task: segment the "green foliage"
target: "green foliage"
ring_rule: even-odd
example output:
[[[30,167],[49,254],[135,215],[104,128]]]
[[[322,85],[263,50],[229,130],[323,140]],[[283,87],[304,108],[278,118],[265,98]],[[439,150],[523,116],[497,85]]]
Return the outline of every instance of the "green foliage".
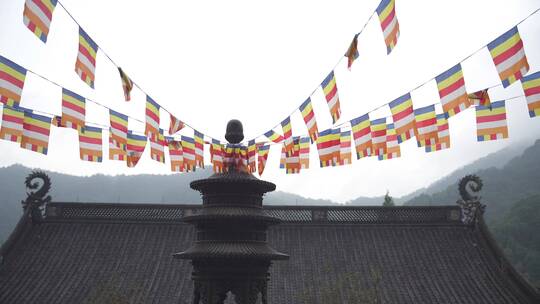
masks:
[[[389,194],[389,192],[388,189],[384,197],[384,201],[382,205],[386,207],[393,206],[395,206],[395,204],[392,197]]]

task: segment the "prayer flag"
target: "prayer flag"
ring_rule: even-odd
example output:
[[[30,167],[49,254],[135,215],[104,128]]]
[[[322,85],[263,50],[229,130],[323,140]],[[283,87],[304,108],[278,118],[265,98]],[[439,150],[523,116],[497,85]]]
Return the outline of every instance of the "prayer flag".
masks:
[[[143,135],[139,135],[133,134],[130,130],[127,135],[127,144],[126,148],[127,154],[127,166],[130,168],[135,167],[142,156],[146,146],[147,141],[147,137]]]
[[[282,140],[283,142],[283,136],[282,136],[274,131],[272,130],[267,131],[269,132],[264,133],[265,136],[273,142],[276,143],[280,143]]]
[[[183,172],[184,170],[183,153],[182,145],[180,141],[176,141],[171,137],[167,137],[166,139],[167,141],[169,152],[171,167],[171,171],[174,172]]]
[[[85,126],[83,129],[78,129],[79,141],[80,159],[84,161],[97,162],[102,162],[103,158],[102,143],[102,129],[98,127]]]
[[[24,127],[24,118],[25,114],[23,109],[18,107],[14,107],[14,108],[4,105],[3,108],[2,123],[0,131],[0,135],[1,139],[18,143],[20,144],[22,139]]]
[[[281,122],[282,129],[283,131],[284,143],[285,149],[287,153],[290,153],[293,148],[294,142],[293,144],[292,129],[290,118],[291,117],[287,117],[286,119]]]
[[[184,166],[186,172],[195,171],[196,166],[195,147],[195,143],[194,138],[193,138],[186,136],[181,136],[181,143],[183,152],[183,156]]]
[[[517,26],[516,26],[487,45],[504,88],[506,88],[514,82],[522,78],[529,70],[529,66]]]
[[[537,72],[530,75],[523,77],[522,81],[522,86],[526,97],[528,108],[530,118],[540,116],[540,72]]]
[[[249,172],[252,173],[256,171],[257,170],[256,165],[257,151],[256,147],[256,143],[254,139],[248,142],[248,151],[247,149],[248,157],[248,162]]]
[[[151,159],[152,159],[158,162],[165,163],[165,156],[164,147],[166,142],[165,141],[165,137],[163,133],[163,129],[159,129],[159,134],[156,140],[150,140],[150,146],[151,150],[150,151]]]
[[[458,64],[436,77],[436,80],[443,110],[446,113],[451,117],[466,109],[471,105],[466,91],[464,79],[460,62]]]
[[[94,88],[95,75],[96,63],[96,55],[98,50],[98,46],[88,35],[80,26],[79,29],[79,46],[77,58],[75,66],[75,70],[79,77],[92,88]]]
[[[310,143],[310,138],[308,137],[301,137],[299,143],[299,153],[300,165],[301,169],[309,169],[309,163]]]
[[[382,154],[383,155],[378,155],[378,160],[384,160],[396,158],[400,157],[400,147],[397,138],[397,133],[394,127],[394,124],[388,124],[386,130],[387,130],[386,141],[386,153]]]
[[[434,105],[427,106],[414,110],[416,123],[416,136],[418,147],[429,146],[434,144],[437,142],[438,138],[437,119]]]
[[[437,139],[434,144],[428,145],[425,146],[425,152],[432,152],[441,150],[446,149],[450,147],[450,143],[449,128],[447,117],[445,113],[436,115],[437,121]]]
[[[340,132],[340,155],[339,164],[342,165],[346,165],[351,164],[352,160],[351,151],[351,132],[350,130],[348,131]]]
[[[115,146],[125,151],[127,143],[128,121],[128,116],[110,109],[109,111],[110,117],[110,136],[112,137],[113,143]]]
[[[372,142],[369,115],[365,114],[350,121],[353,134],[357,159],[370,156],[372,155]]]
[[[491,102],[490,101],[489,95],[488,93],[488,89],[483,89],[485,90],[478,91],[467,95],[471,104],[476,106],[480,105],[482,106],[489,107]]]
[[[19,105],[24,84],[27,70],[17,64],[2,56],[0,56],[0,102],[11,107],[14,107]]]
[[[400,33],[399,28],[399,24],[396,16],[395,7],[395,0],[382,0],[376,10],[379,18],[385,41],[387,48],[387,54],[390,54],[393,49],[397,43]]]
[[[326,129],[328,130],[321,131],[317,140],[317,147],[319,155],[320,167],[336,166],[339,162],[340,154],[340,129]]]
[[[23,128],[23,133],[21,143],[21,147],[35,152],[41,153],[46,155],[48,151],[48,145],[50,132],[51,118],[49,117],[36,114],[31,111],[25,111],[24,115]]]
[[[85,124],[85,98],[69,90],[62,88],[62,111],[61,126],[63,127],[75,129],[80,131],[84,128]]]
[[[26,0],[23,13],[23,21],[27,28],[35,34],[42,42],[46,43],[54,10],[58,0]]]
[[[171,114],[170,115],[170,121],[169,134],[172,135],[178,132],[184,127],[184,123]]]
[[[223,147],[219,140],[212,139],[212,142],[210,146],[211,162],[213,166],[213,171],[216,173],[221,173],[225,172],[226,169],[224,163],[223,151]]]
[[[264,171],[267,160],[269,153],[270,145],[259,144],[261,145],[257,145],[258,163],[258,169],[259,175],[262,175]]]
[[[119,67],[118,68],[118,69],[122,83],[123,90],[125,98],[125,101],[130,101],[130,93],[133,88],[133,83],[132,81],[123,70]]]
[[[396,99],[389,104],[392,115],[397,136],[398,143],[401,143],[409,139],[414,136],[415,128],[415,119],[412,100],[410,93],[408,93]]]
[[[146,99],[146,108],[145,113],[146,117],[145,134],[150,140],[155,140],[159,134],[160,112],[159,114],[160,105],[156,102],[149,96],[147,94]]]
[[[377,156],[381,156],[387,153],[387,131],[386,118],[382,118],[371,121],[371,130],[372,146],[373,150],[372,151],[372,155]]]
[[[503,139],[508,137],[508,131],[506,117],[505,101],[503,100],[491,103],[491,110],[489,107],[477,106],[476,109],[477,135],[477,141],[483,141]]]
[[[113,138],[112,133],[113,132],[109,132],[109,160],[125,161],[126,159],[126,153],[125,149],[119,148],[116,144]]]
[[[318,135],[318,130],[316,121],[315,116],[310,98],[309,98],[300,105],[299,109],[302,115],[303,119],[305,123],[312,142],[316,142]]]
[[[287,153],[285,160],[286,174],[296,174],[300,173],[301,166],[300,161],[299,154],[300,150],[299,143],[299,137],[294,137],[293,140],[293,146],[292,150]]]
[[[339,98],[337,90],[336,79],[333,70],[323,81],[321,85],[332,117],[334,125],[339,118],[341,114]]]
[[[359,34],[355,34],[355,35],[345,55],[348,59],[348,69],[351,70],[352,65],[355,60],[359,57],[358,46],[358,38]]]
[[[194,134],[195,154],[195,160],[196,166],[201,167],[199,168],[204,168],[204,135],[196,130],[194,130]]]
[[[285,145],[282,145],[280,157],[280,169],[285,169],[286,160],[287,154],[286,152]]]

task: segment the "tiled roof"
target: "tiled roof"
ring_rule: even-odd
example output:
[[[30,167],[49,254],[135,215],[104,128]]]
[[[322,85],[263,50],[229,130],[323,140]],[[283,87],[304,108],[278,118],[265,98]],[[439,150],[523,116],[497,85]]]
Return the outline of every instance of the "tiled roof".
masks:
[[[266,207],[268,214],[281,218],[284,222],[269,229],[268,240],[271,247],[290,256],[290,260],[273,262],[269,286],[269,303],[276,304],[308,303],[312,304],[354,303],[376,298],[383,303],[539,303],[538,294],[519,277],[498,250],[483,224],[473,225],[461,224],[459,207],[396,207],[392,208],[370,207]],[[195,214],[200,206],[51,203],[48,207],[46,220],[39,223],[23,221],[11,239],[2,249],[3,262],[0,268],[0,304],[51,303],[106,303],[105,298],[126,298],[131,303],[191,303],[192,288],[191,267],[188,261],[175,259],[171,256],[190,247],[194,238],[194,227],[179,222],[183,216]]]

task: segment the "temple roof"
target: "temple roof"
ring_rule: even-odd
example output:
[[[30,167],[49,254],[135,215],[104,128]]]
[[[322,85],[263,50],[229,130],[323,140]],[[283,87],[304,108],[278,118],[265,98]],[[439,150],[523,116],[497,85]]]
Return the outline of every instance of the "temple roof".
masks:
[[[268,242],[275,249],[290,255],[290,260],[272,263],[268,302],[274,304],[319,303],[354,303],[377,298],[383,303],[539,303],[540,295],[518,275],[499,250],[482,220],[475,224],[462,224],[458,206],[428,207],[315,207],[274,206],[265,208],[265,212],[282,220],[282,224],[269,228]],[[182,217],[199,213],[201,205],[54,203],[48,203],[44,220],[36,222],[24,216],[10,238],[0,250],[0,303],[106,303],[104,299],[125,297],[131,303],[190,303],[192,294],[191,267],[188,261],[173,258],[173,254],[187,249],[195,238],[193,227],[181,222]]]

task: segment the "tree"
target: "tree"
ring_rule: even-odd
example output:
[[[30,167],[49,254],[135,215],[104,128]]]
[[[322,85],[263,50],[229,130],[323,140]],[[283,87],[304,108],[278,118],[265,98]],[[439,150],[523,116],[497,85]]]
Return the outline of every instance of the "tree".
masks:
[[[389,195],[389,191],[387,189],[387,191],[384,198],[383,206],[387,207],[391,206],[395,206],[395,204],[392,197]]]

